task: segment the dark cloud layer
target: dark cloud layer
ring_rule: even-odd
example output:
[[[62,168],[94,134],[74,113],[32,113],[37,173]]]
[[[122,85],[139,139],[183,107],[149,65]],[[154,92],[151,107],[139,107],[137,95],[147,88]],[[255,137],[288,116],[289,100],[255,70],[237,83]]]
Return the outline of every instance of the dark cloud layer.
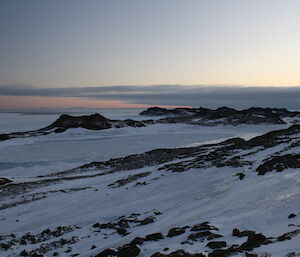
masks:
[[[203,85],[199,86],[167,85],[139,86],[118,86],[96,87],[88,87],[48,88],[38,88],[28,85],[2,85],[0,88],[0,95],[15,96],[32,96],[55,97],[79,97],[103,100],[118,100],[140,104],[155,105],[190,106],[201,106],[213,108],[224,106],[239,108],[245,108],[253,106],[268,107],[284,107],[292,109],[300,109],[300,87],[257,87],[225,86],[213,85],[207,86]]]

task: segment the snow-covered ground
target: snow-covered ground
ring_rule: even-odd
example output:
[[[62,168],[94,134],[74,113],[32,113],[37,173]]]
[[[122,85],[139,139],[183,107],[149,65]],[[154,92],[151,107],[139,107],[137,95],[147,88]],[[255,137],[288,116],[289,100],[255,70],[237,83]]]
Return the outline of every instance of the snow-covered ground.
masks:
[[[169,148],[189,146],[194,146],[238,136],[247,139],[281,127],[287,127],[287,125],[253,125],[204,127],[196,125],[176,124],[156,124],[147,127],[139,128],[128,127],[119,129],[114,128],[107,130],[95,131],[83,129],[71,129],[63,133],[36,137],[14,139],[6,141],[0,143],[0,176],[5,176],[17,178],[27,177],[41,175],[71,168],[94,161],[102,161],[131,154],[142,153],[151,150],[161,148]],[[23,131],[37,129],[47,126],[56,120],[60,114],[34,114],[0,113],[0,132],[6,133],[18,131]],[[104,109],[100,112],[106,117],[112,119],[142,119],[138,114],[140,109]],[[74,115],[90,114],[90,112],[77,110]]]
[[[29,232],[37,235],[49,227],[53,231],[59,226],[70,226],[74,230],[57,237],[53,237],[46,241],[24,245],[17,243],[8,251],[0,251],[0,256],[18,256],[22,249],[29,251],[39,247],[44,243],[50,243],[62,238],[69,239],[76,235],[74,242],[45,252],[43,256],[52,256],[54,252],[59,252],[61,256],[70,256],[77,253],[81,256],[92,256],[109,247],[113,248],[124,245],[137,236],[143,237],[148,234],[160,232],[166,235],[169,229],[176,227],[192,226],[207,221],[221,230],[216,233],[223,235],[222,241],[226,241],[228,245],[241,244],[246,238],[233,237],[231,233],[234,228],[261,232],[268,237],[277,237],[287,232],[297,229],[300,223],[300,215],[291,220],[286,217],[291,213],[300,212],[300,177],[299,169],[288,169],[281,173],[273,172],[260,177],[254,172],[257,165],[266,158],[281,151],[285,153],[300,153],[299,146],[288,150],[286,143],[263,150],[258,147],[235,153],[239,156],[246,155],[245,160],[253,162],[253,166],[192,168],[180,173],[157,169],[160,165],[148,166],[138,169],[122,170],[105,175],[101,174],[105,171],[94,169],[66,177],[57,175],[41,180],[36,176],[43,176],[72,168],[95,161],[104,161],[161,148],[172,148],[198,146],[210,143],[215,143],[237,136],[246,139],[274,130],[288,127],[288,125],[266,125],[205,127],[181,124],[157,124],[142,128],[127,128],[92,131],[81,129],[71,129],[63,133],[31,138],[16,139],[0,142],[0,177],[12,178],[17,185],[14,192],[0,191],[2,201],[0,211],[0,236],[14,233],[17,239]],[[56,114],[12,114],[0,113],[0,132],[22,131],[39,128],[50,124],[60,115]],[[191,252],[205,252],[207,241],[197,241],[193,244],[180,244],[188,235],[188,231],[177,237],[145,242],[141,248],[140,257],[147,257],[168,247],[167,253],[177,249],[184,249]],[[139,213],[139,220],[150,216],[155,218],[155,222],[144,226],[133,226],[127,230],[131,233],[122,237],[112,229],[94,229],[92,225],[98,222],[103,223],[113,222],[123,215],[127,217],[132,213]],[[261,256],[265,256],[282,257],[291,252],[300,253],[300,236],[292,239],[259,247],[254,251]],[[137,115],[140,110],[115,110],[103,110],[103,116],[114,119],[141,119]],[[113,188],[109,185],[119,180],[146,172],[150,173],[123,186]],[[241,181],[234,175],[239,172],[245,172],[246,178]],[[27,182],[33,187],[19,192],[19,188],[23,188],[22,182]],[[11,237],[7,236],[0,243],[9,241]],[[52,178],[57,179],[54,183],[46,180]],[[72,176],[88,175],[79,179]],[[244,252],[234,256],[245,256]],[[293,142],[299,142],[296,136]],[[91,249],[92,244],[98,248]],[[71,253],[67,248],[72,247]]]

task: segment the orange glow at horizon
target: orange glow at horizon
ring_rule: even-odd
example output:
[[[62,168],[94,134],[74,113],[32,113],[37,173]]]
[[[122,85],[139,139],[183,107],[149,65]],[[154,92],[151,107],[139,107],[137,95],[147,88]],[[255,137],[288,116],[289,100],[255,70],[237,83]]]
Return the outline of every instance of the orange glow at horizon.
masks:
[[[97,100],[80,98],[72,97],[51,97],[29,96],[4,96],[0,95],[0,109],[31,109],[44,107],[55,108],[69,108],[73,107],[96,108],[141,108],[148,107],[147,105],[130,103],[116,100]]]
[[[0,109],[4,110],[13,109],[29,109],[44,108],[42,107],[49,108],[70,108],[74,107],[93,108],[148,108],[154,105],[137,104],[123,101],[113,100],[98,100],[81,98],[71,97],[50,97],[28,96],[6,96],[0,95]],[[156,105],[165,108],[172,107],[176,107],[174,106],[168,106]],[[191,106],[175,106],[177,107],[189,107]]]

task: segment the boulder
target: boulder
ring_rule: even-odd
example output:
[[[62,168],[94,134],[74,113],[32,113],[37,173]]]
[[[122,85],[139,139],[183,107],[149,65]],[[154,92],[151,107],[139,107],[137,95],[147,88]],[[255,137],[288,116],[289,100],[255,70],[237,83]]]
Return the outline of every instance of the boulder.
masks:
[[[152,233],[154,234],[150,234],[145,237],[145,241],[155,241],[159,240],[164,239],[164,237],[162,233]]]
[[[186,228],[173,228],[171,229],[170,229],[167,235],[167,237],[172,237],[180,235],[186,232],[185,231]]]
[[[118,257],[134,257],[138,256],[140,252],[140,248],[138,246],[130,244],[126,244],[128,245],[125,245],[118,249],[117,256]]]
[[[117,256],[117,252],[115,250],[111,249],[107,249],[103,250],[103,251],[99,253],[95,256],[93,257],[106,257]]]
[[[260,234],[251,234],[253,235],[249,235],[247,241],[241,245],[239,249],[248,251],[252,251],[253,249],[262,245],[268,242],[268,240],[264,235]]]
[[[217,249],[222,248],[227,246],[227,243],[224,241],[212,241],[210,242],[206,245],[206,246],[212,249]]]

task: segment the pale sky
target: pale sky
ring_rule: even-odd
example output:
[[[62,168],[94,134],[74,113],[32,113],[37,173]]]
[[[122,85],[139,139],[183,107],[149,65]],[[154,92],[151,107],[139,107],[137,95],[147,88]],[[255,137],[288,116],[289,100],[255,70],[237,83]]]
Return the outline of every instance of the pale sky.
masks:
[[[23,85],[41,88],[95,87],[121,85],[228,85],[253,86],[300,86],[300,1],[296,0],[133,0],[85,0],[0,0],[0,87],[17,86]]]

